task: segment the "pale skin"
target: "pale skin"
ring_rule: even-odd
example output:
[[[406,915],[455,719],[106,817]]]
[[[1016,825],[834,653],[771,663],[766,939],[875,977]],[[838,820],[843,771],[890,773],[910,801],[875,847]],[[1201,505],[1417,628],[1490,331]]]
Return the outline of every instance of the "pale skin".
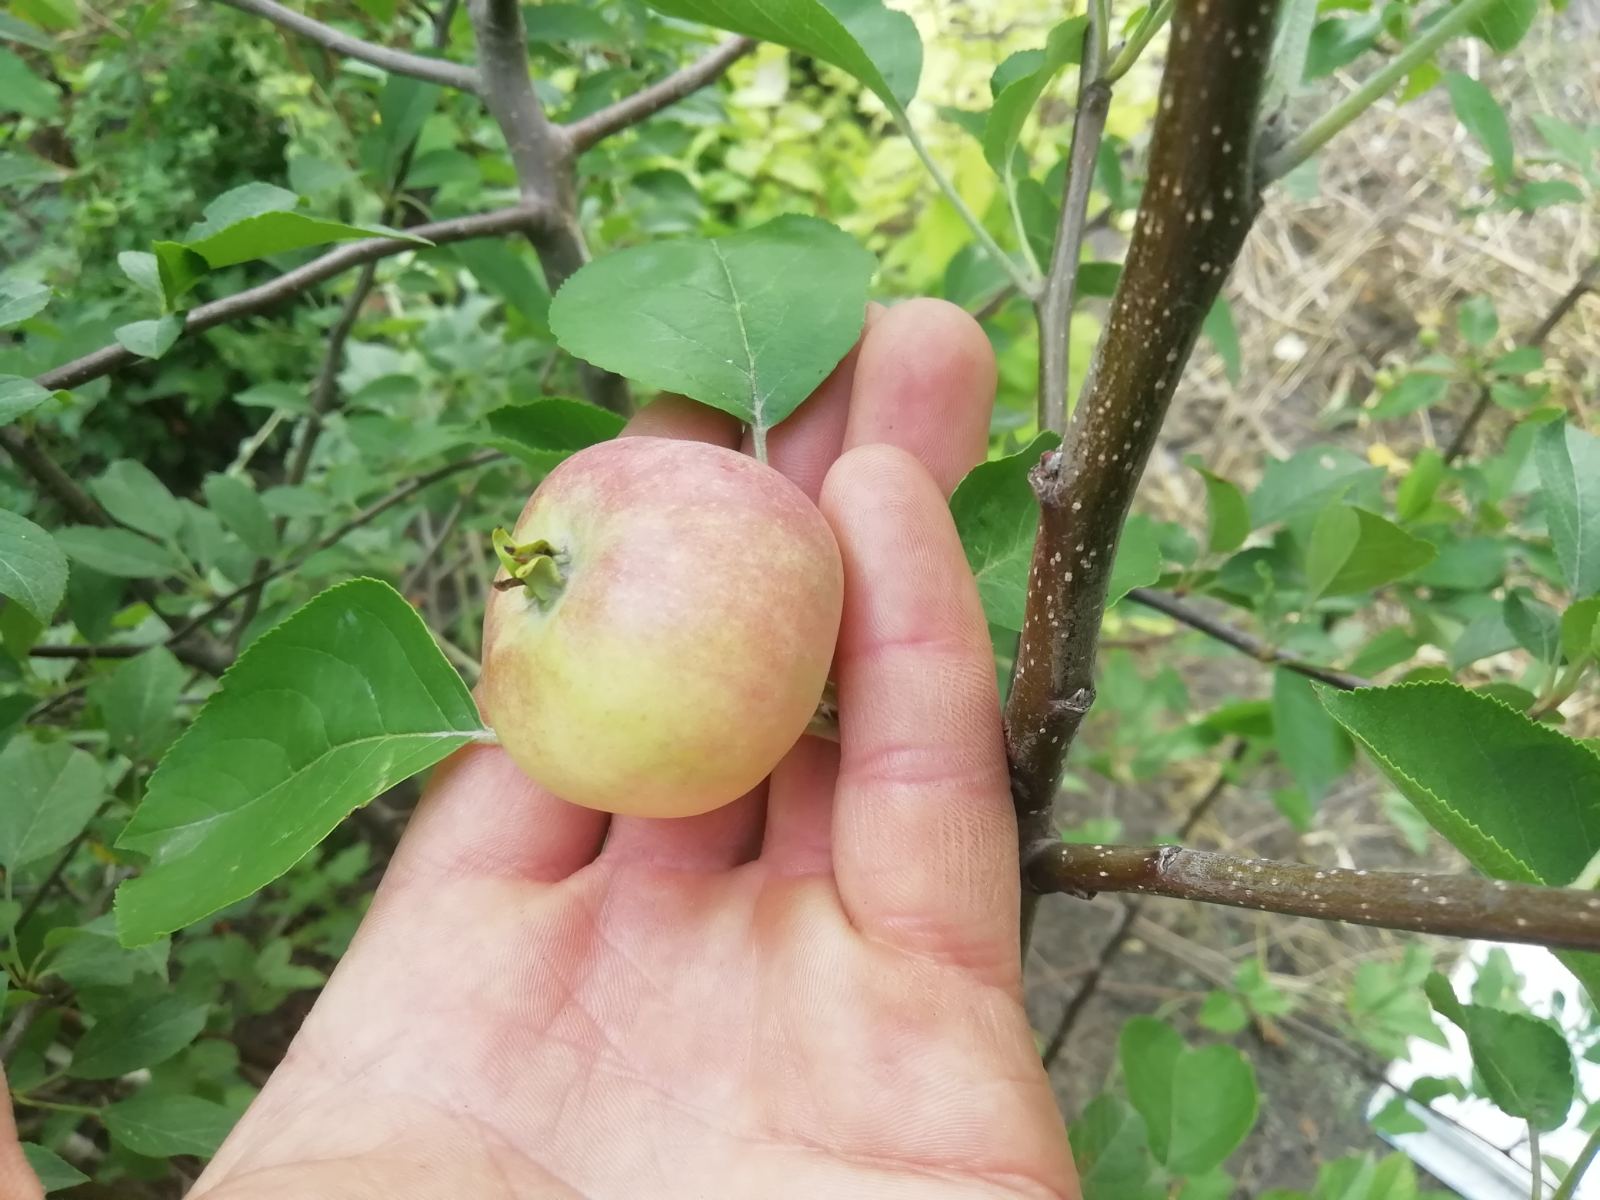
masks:
[[[1021,1006],[1016,848],[991,650],[976,590],[945,505],[946,494],[985,451],[995,365],[984,333],[958,309],[928,300],[873,313],[862,342],[794,418],[771,433],[769,459],[818,501],[841,543],[846,603],[836,662],[842,742],[803,739],[756,794],[704,816],[673,821],[604,817],[544,794],[492,747],[466,749],[436,772],[357,937],[278,1069],[190,1195],[208,1200],[622,1200],[780,1200],[1078,1200],[1067,1138]],[[644,409],[628,431],[739,444],[732,418],[669,398]],[[0,1139],[0,1193],[39,1196],[3,1187],[14,1164]]]

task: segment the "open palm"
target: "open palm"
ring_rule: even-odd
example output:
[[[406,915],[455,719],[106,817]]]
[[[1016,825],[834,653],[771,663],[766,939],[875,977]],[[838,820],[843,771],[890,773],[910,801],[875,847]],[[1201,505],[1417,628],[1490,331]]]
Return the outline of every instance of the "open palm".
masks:
[[[1064,1199],[1078,1195],[1064,1133],[1020,1003],[1015,845],[991,656],[983,616],[942,495],[984,452],[994,366],[984,336],[958,309],[916,301],[876,315],[862,344],[770,442],[771,461],[816,498],[837,533],[846,569],[845,613],[836,663],[842,742],[803,739],[759,792],[707,816],[671,821],[614,818],[569,806],[527,781],[496,748],[466,749],[437,772],[356,939],[279,1068],[193,1193],[208,1199],[497,1200],[501,1197]],[[662,400],[636,417],[629,431],[738,443],[732,418],[677,400]]]

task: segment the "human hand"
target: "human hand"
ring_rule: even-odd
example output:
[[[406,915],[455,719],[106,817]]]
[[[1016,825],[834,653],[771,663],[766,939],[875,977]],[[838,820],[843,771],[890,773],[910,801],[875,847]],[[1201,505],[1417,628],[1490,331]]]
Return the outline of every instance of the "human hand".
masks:
[[[505,1198],[1068,1200],[1079,1195],[1064,1130],[1021,1007],[1016,847],[991,650],[977,594],[944,498],[985,449],[994,384],[993,360],[983,332],[957,308],[918,300],[875,315],[861,345],[769,440],[770,461],[818,501],[837,535],[845,567],[845,607],[835,668],[840,700],[840,744],[805,737],[757,792],[717,812],[674,821],[613,817],[568,805],[529,782],[497,748],[467,748],[437,771],[354,942],[279,1067],[193,1192],[210,1200],[498,1200]],[[732,417],[669,398],[644,409],[628,431],[738,444]]]

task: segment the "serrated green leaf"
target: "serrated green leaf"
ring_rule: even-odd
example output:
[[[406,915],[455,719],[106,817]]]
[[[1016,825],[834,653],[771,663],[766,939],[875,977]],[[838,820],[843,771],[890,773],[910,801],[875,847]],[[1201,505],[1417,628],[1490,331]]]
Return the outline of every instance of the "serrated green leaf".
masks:
[[[1570,884],[1600,849],[1600,757],[1579,743],[1495,700],[1450,683],[1430,682],[1344,692],[1318,689],[1324,706],[1361,743],[1378,766],[1432,824],[1481,871],[1494,878],[1559,886]],[[1593,995],[1600,994],[1600,955],[1568,953],[1558,955]],[[1527,820],[1530,803],[1537,803],[1538,820]]]
[[[104,1109],[102,1120],[115,1141],[137,1154],[156,1158],[183,1155],[210,1158],[236,1123],[236,1116],[222,1105],[196,1096],[156,1092],[147,1088]]]
[[[668,15],[696,21],[791,48],[842,68],[874,92],[893,112],[902,113],[915,94],[922,65],[922,46],[912,18],[887,7],[879,0],[647,0],[653,8]]]
[[[1038,501],[1028,481],[1028,473],[1046,451],[1058,447],[1061,439],[1046,431],[1018,453],[978,465],[960,482],[950,500],[951,513],[975,578],[989,624],[1016,632],[1022,628],[1029,567],[1039,519]]]
[[[486,419],[493,436],[488,442],[515,455],[539,470],[547,470],[567,454],[614,437],[621,431],[624,423],[621,417],[589,403],[561,397],[548,397],[503,406],[490,412]]]
[[[139,997],[100,1018],[77,1043],[67,1074],[80,1079],[112,1079],[166,1061],[192,1042],[204,1028],[210,1006],[177,994],[166,994],[153,1001]]]
[[[38,1178],[46,1194],[67,1189],[89,1181],[89,1177],[78,1170],[50,1149],[34,1143],[22,1142],[19,1147],[30,1168]]]
[[[678,392],[732,414],[762,433],[792,413],[854,345],[864,322],[867,286],[875,261],[853,238],[826,222],[807,217],[783,216],[751,230],[719,238],[652,242],[612,254],[588,264],[566,281],[550,305],[550,325],[561,346],[579,358],[652,387]]]
[[[153,774],[145,798],[117,845],[150,856],[150,867],[118,888],[115,908],[123,944],[136,946],[246,897],[293,866],[346,815],[384,789],[432,764],[484,731],[470,693],[436,647],[415,611],[389,586],[365,578],[329,589],[255,641],[223,678],[221,686]]]
[[[102,573],[122,578],[161,578],[179,572],[183,565],[174,552],[168,548],[128,530],[93,526],[68,526],[55,530],[54,537],[70,558]]]
[[[986,121],[982,141],[985,157],[992,169],[1004,179],[1010,180],[1012,160],[1024,122],[1051,81],[1067,66],[1080,60],[1087,17],[1077,16],[1062,21],[1051,30],[1044,50],[1025,59],[1016,54],[1006,61],[1014,66],[1003,74],[997,69],[994,100]]]
[[[0,866],[10,876],[16,869],[52,855],[67,845],[83,830],[105,797],[105,778],[91,755],[64,742],[41,743],[29,735],[11,739],[0,752],[0,778],[6,785],[0,796]]]
[[[1461,1005],[1447,979],[1435,972],[1425,983],[1426,994],[1438,1013],[1458,1026],[1466,1036],[1473,1062],[1492,1102],[1504,1112],[1548,1133],[1563,1126],[1574,1099],[1575,1085],[1571,1051],[1563,1034],[1552,1024],[1524,1014],[1505,1012],[1477,1004]]]
[[[1437,553],[1434,547],[1374,513],[1349,505],[1333,505],[1323,511],[1313,526],[1306,552],[1307,599],[1313,600],[1323,596],[1365,592],[1403,577],[1431,562]]]
[[[68,575],[67,559],[61,548],[44,529],[23,517],[0,508],[0,595],[17,603],[43,625],[48,623],[59,606],[65,591]]]
[[[115,340],[133,354],[154,360],[162,358],[178,339],[184,329],[184,318],[176,313],[157,319],[143,320],[122,325],[112,332]]]
[[[213,474],[205,479],[203,491],[207,504],[229,530],[234,533],[247,548],[260,557],[269,557],[278,551],[278,540],[272,519],[260,496],[250,484],[235,475]]]
[[[1515,152],[1509,123],[1503,110],[1491,92],[1482,84],[1459,72],[1445,72],[1444,81],[1458,120],[1478,141],[1489,155],[1495,180],[1500,188],[1508,187],[1513,180]]]
[[[175,710],[187,673],[172,654],[162,647],[155,647],[119,665],[113,672],[94,681],[90,688],[91,697],[100,709],[111,744],[131,758],[154,762],[176,733]]]
[[[173,538],[182,525],[183,515],[180,505],[163,483],[143,464],[130,460],[121,460],[111,464],[99,477],[89,483],[89,489],[110,515],[122,524],[162,540]]]
[[[1503,615],[1507,626],[1520,646],[1541,662],[1555,663],[1560,651],[1560,619],[1554,609],[1538,600],[1525,589],[1514,589],[1508,592],[1503,603]]]
[[[28,378],[0,374],[0,425],[7,424],[31,411],[50,399],[52,393]]]
[[[1574,598],[1579,600],[1600,591],[1600,438],[1569,424],[1550,423],[1536,434],[1533,455],[1541,483],[1540,495],[1555,554]]]

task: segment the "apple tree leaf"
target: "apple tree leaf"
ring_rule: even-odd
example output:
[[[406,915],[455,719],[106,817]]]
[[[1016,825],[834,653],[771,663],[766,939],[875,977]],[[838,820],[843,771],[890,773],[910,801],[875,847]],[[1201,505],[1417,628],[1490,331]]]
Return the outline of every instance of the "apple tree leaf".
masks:
[[[17,603],[42,624],[47,624],[62,600],[67,583],[68,567],[66,555],[46,531],[20,515],[0,508],[0,595]]]

